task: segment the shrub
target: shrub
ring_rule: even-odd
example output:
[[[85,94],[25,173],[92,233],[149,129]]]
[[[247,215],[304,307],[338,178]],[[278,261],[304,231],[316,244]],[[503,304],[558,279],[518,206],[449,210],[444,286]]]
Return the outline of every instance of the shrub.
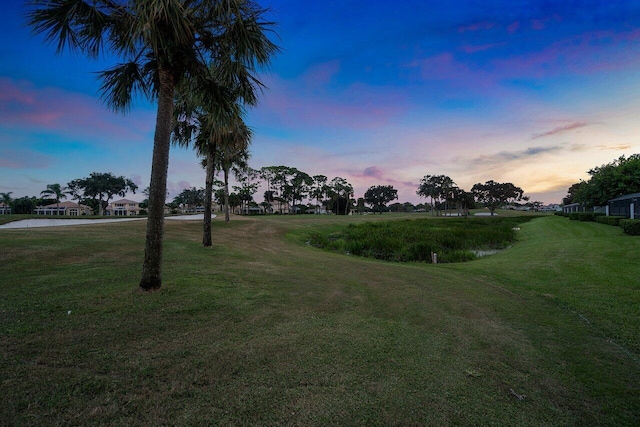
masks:
[[[569,213],[569,219],[572,220],[578,220],[580,212],[573,212]]]
[[[637,236],[640,235],[640,220],[630,219],[624,219],[620,221],[620,226],[622,227],[625,234]]]
[[[596,217],[596,222],[609,225],[615,226],[619,226],[621,220],[625,219],[625,217],[619,216],[600,216]]]
[[[580,212],[578,216],[578,220],[580,221],[589,222],[594,222],[595,220],[595,214],[592,212]]]

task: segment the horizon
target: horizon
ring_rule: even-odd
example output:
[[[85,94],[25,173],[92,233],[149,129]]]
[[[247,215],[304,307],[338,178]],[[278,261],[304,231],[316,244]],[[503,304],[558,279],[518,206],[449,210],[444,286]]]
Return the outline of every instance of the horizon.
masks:
[[[640,2],[629,1],[614,2],[584,1],[579,8],[564,4],[545,4],[532,0],[514,4],[506,1],[465,1],[443,5],[426,2],[304,2],[285,0],[258,1],[271,9],[267,17],[277,23],[275,41],[283,50],[260,75],[267,87],[257,107],[249,110],[245,121],[254,131],[249,164],[254,168],[277,165],[293,166],[311,175],[342,176],[354,186],[356,200],[372,185],[393,185],[398,191],[398,202],[425,203],[414,193],[424,175],[449,175],[463,190],[490,180],[510,182],[524,190],[531,200],[551,204],[560,203],[570,185],[589,178],[588,170],[640,151],[638,115],[640,104]],[[131,179],[140,187],[135,198],[149,183],[156,104],[139,99],[127,115],[113,113],[101,103],[95,72],[111,67],[118,60],[110,55],[95,61],[68,51],[56,56],[55,47],[25,28],[24,7],[19,0],[4,1],[1,6],[0,68],[0,192],[13,192],[12,197],[39,196],[48,184],[68,182],[95,172],[108,172]],[[186,188],[204,187],[204,173],[193,150],[171,147],[167,202]],[[264,189],[253,196],[260,204]]]

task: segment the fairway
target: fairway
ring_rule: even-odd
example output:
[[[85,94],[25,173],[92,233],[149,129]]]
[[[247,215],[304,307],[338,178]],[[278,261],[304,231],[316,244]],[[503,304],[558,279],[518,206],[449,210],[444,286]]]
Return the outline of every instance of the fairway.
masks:
[[[519,425],[531,426],[640,425],[640,239],[624,235],[619,227],[546,216],[523,223],[513,246],[496,254],[470,262],[449,264],[393,263],[337,254],[307,245],[309,232],[336,230],[351,223],[428,217],[407,214],[345,217],[304,215],[256,217],[213,222],[213,248],[202,248],[200,221],[167,221],[162,290],[150,294],[138,291],[145,237],[145,221],[87,226],[0,231],[0,425]]]

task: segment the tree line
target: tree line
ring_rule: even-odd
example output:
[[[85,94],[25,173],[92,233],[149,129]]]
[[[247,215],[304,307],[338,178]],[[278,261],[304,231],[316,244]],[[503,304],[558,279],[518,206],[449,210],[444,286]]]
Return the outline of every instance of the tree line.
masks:
[[[607,205],[608,201],[617,197],[640,192],[640,154],[634,154],[628,157],[622,156],[609,163],[593,168],[588,171],[590,178],[586,181],[582,180],[570,186],[567,191],[567,195],[563,199],[563,204],[567,205],[574,203],[578,203],[588,208]]]
[[[109,203],[114,196],[124,197],[128,192],[135,193],[138,189],[137,185],[131,180],[122,176],[116,176],[111,173],[103,173],[93,172],[87,177],[71,180],[65,187],[58,183],[50,184],[40,193],[40,197],[32,196],[27,196],[15,199],[11,197],[12,192],[0,193],[3,202],[12,208],[12,212],[18,214],[31,214],[37,206],[45,206],[56,204],[58,209],[60,201],[69,198],[76,201],[80,204],[87,206],[97,215],[103,215]]]
[[[484,183],[477,183],[468,192],[460,188],[450,177],[443,175],[425,175],[420,182],[416,194],[426,199],[427,204],[413,205],[409,203],[398,203],[388,206],[390,202],[398,199],[398,191],[391,185],[377,185],[369,187],[361,197],[355,199],[354,188],[345,178],[337,177],[330,180],[326,175],[311,175],[294,167],[284,166],[269,166],[258,169],[253,169],[243,162],[234,165],[234,173],[238,184],[233,186],[233,192],[229,192],[229,184],[215,179],[212,192],[214,200],[222,206],[225,212],[225,219],[229,221],[229,211],[238,208],[247,214],[252,207],[266,213],[312,213],[316,214],[330,212],[343,216],[353,211],[361,213],[366,211],[375,213],[421,210],[430,211],[435,215],[449,214],[455,210],[461,215],[467,215],[469,210],[478,205],[488,208],[493,216],[498,207],[529,199],[521,188],[511,183],[501,183],[491,180]],[[203,206],[206,202],[206,188],[194,188],[185,189],[169,204],[174,208],[181,206]],[[263,201],[259,203],[254,197],[260,187],[260,179],[265,189],[263,196]],[[229,177],[225,173],[225,180]]]

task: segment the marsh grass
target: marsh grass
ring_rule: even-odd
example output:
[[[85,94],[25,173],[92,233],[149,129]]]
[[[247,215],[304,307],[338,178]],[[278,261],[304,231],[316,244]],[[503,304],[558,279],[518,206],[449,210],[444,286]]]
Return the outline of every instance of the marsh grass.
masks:
[[[640,241],[606,225],[548,217],[523,224],[514,245],[496,255],[467,263],[438,265],[391,263],[336,254],[304,245],[304,239],[313,229],[338,230],[350,223],[406,219],[412,216],[345,218],[302,216],[258,218],[246,221],[214,222],[215,247],[208,249],[200,247],[201,223],[167,222],[163,290],[148,295],[137,290],[144,243],[144,223],[136,222],[0,232],[0,425],[408,425],[637,425],[640,420],[640,349],[636,343],[640,332],[638,286]]]
[[[398,262],[432,262],[432,253],[436,253],[440,262],[444,263],[466,261],[475,259],[477,251],[487,251],[504,249],[516,240],[516,226],[535,218],[532,216],[520,217],[478,218],[449,218],[370,222],[349,225],[336,231],[324,232],[320,230],[311,232],[308,240],[311,245],[340,253]]]

